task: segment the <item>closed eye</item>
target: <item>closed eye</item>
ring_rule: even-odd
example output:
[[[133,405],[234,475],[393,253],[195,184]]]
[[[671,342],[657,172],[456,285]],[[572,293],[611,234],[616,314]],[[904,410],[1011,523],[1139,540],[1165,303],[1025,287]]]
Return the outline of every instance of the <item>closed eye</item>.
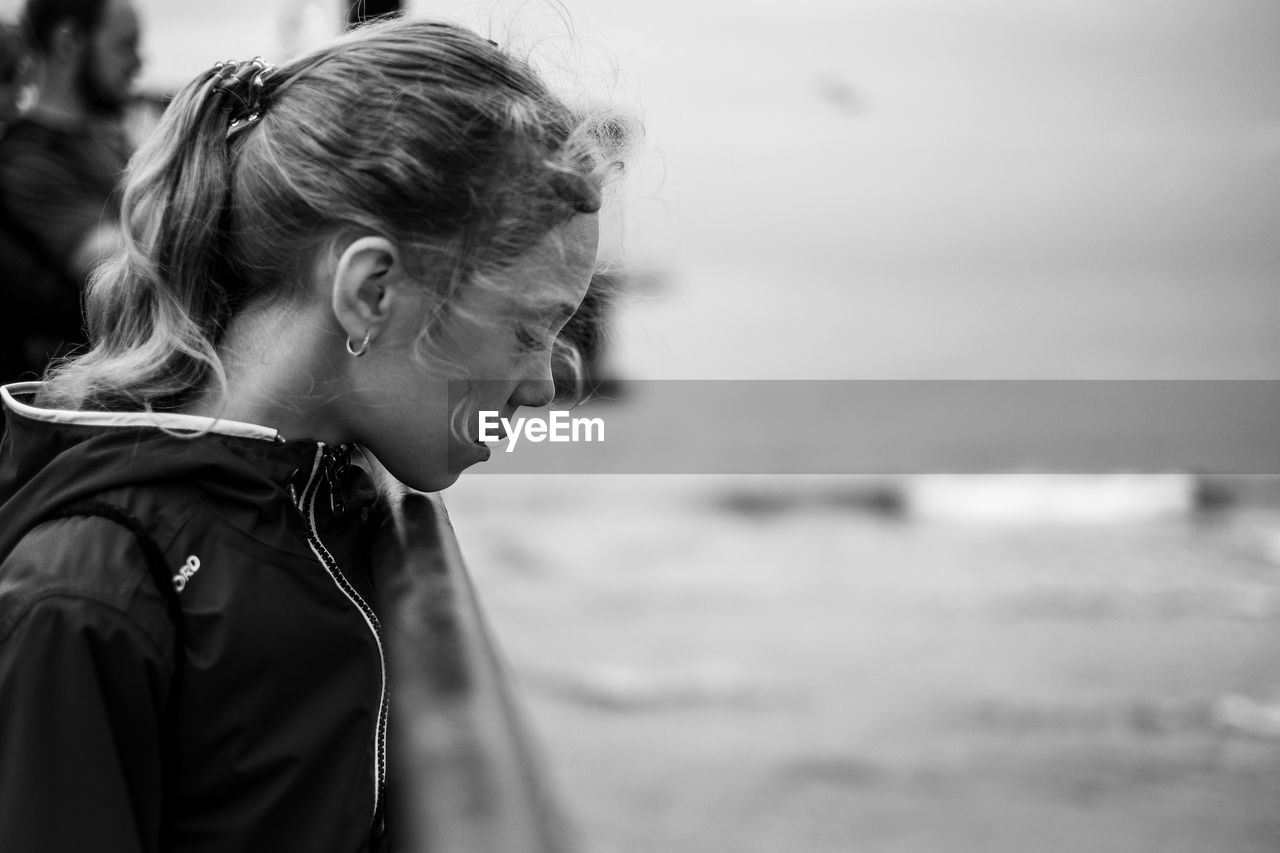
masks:
[[[515,334],[517,342],[526,349],[531,350],[538,350],[546,348],[546,343],[541,337],[530,330],[527,326],[521,324],[516,326]]]

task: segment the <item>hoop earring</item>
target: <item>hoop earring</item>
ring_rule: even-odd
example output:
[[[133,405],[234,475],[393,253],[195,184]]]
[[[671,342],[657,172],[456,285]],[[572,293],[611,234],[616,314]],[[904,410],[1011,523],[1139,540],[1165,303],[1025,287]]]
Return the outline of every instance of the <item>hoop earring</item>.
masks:
[[[371,328],[366,333],[358,349],[353,348],[350,337],[348,337],[345,344],[347,350],[349,354],[357,358],[365,355],[369,351],[370,344]]]

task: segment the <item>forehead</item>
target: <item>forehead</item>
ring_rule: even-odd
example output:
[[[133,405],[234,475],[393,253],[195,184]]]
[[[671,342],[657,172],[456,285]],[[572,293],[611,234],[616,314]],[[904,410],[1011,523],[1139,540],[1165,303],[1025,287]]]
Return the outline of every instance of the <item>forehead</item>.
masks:
[[[506,308],[542,314],[555,314],[570,311],[582,300],[595,267],[598,239],[598,217],[594,214],[580,214],[551,232],[539,243],[527,252],[502,276],[508,285],[502,288]]]
[[[531,271],[541,269],[555,273],[566,273],[572,276],[594,268],[598,243],[598,216],[594,214],[580,214],[552,231],[522,257],[516,266]]]

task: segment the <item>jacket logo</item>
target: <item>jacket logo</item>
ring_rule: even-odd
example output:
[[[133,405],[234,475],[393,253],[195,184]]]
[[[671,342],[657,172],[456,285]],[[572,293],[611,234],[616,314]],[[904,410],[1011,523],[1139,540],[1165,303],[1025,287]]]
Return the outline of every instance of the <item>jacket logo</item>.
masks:
[[[185,563],[179,568],[178,573],[173,576],[173,582],[175,590],[179,593],[183,592],[188,581],[200,568],[201,562],[197,556],[192,555],[187,558]]]

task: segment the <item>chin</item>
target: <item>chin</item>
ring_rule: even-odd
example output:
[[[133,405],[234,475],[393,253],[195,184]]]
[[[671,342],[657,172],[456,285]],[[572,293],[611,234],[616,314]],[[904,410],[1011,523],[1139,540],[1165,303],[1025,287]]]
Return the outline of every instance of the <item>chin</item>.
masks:
[[[460,477],[461,472],[432,470],[426,471],[409,466],[408,468],[387,466],[388,473],[397,481],[408,488],[422,492],[439,492],[454,484]]]
[[[466,470],[484,461],[487,457],[487,451],[484,458],[470,458],[460,465],[452,464],[445,470],[436,469],[426,470],[409,465],[402,475],[399,471],[389,469],[390,473],[403,484],[413,489],[424,492],[437,492],[445,489],[457,482]]]
[[[412,489],[423,492],[439,492],[454,484],[468,468],[488,460],[491,450],[483,444],[454,442],[450,445],[447,451],[418,449],[417,453],[406,447],[398,447],[384,455],[379,455],[375,449],[370,449],[383,467],[395,480]]]

